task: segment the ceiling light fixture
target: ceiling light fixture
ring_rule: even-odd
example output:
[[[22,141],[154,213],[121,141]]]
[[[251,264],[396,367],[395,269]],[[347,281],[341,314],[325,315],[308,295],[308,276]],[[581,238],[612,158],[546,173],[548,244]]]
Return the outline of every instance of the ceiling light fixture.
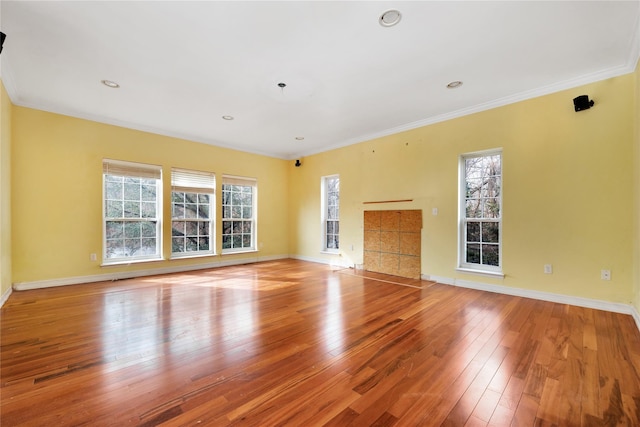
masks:
[[[104,79],[106,80],[101,80],[101,83],[106,86],[110,88],[119,88],[120,86],[119,84],[113,81]]]
[[[446,85],[447,88],[452,89],[460,87],[463,83],[462,81],[453,81]]]
[[[225,115],[221,117],[223,118],[222,119],[229,121],[234,120],[234,117],[229,115]]]
[[[384,27],[390,27],[395,25],[399,23],[402,17],[401,13],[397,10],[388,10],[381,14],[379,18],[379,24]]]

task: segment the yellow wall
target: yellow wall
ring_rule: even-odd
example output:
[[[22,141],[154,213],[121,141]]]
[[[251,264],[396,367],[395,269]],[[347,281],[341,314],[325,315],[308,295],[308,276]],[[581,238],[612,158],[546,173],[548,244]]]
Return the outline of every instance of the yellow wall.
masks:
[[[2,292],[14,283],[197,264],[246,258],[294,255],[305,258],[350,264],[362,264],[362,212],[366,209],[423,209],[424,225],[422,236],[422,274],[435,277],[452,278],[631,304],[640,310],[640,173],[640,137],[638,127],[640,71],[631,74],[300,159],[304,165],[296,169],[291,161],[279,160],[10,105],[2,87],[2,235],[0,250],[2,257]],[[263,246],[259,253],[108,267],[89,260],[92,252],[102,256],[101,159],[108,158],[163,165],[166,178],[172,166],[232,174],[257,177],[259,189],[259,241]],[[504,280],[456,272],[458,162],[459,154],[501,147],[504,161],[503,242]],[[341,256],[321,254],[320,176],[341,174]],[[597,102],[593,109],[575,114],[571,98],[586,93]],[[365,201],[414,199],[407,203],[364,205]],[[164,216],[169,217],[169,186],[164,187]],[[600,281],[600,268],[612,269],[612,281]],[[555,267],[552,275],[543,274],[543,263]],[[11,213],[5,198],[11,189]],[[164,253],[169,254],[170,242],[165,238]],[[12,246],[7,243],[9,228],[13,234]],[[170,224],[164,223],[164,234],[169,235]],[[6,161],[11,157],[11,177]],[[222,245],[218,231],[217,249]]]
[[[633,237],[634,245],[634,277],[633,281],[634,285],[634,303],[636,310],[640,312],[640,62],[636,65],[635,76],[635,103],[634,114],[635,136],[634,167],[634,198],[635,200]]]
[[[21,107],[13,106],[12,150],[13,278],[14,283],[114,273],[123,271],[171,267],[261,257],[288,256],[288,170],[286,161],[93,122]],[[164,218],[170,218],[170,168],[175,167],[216,172],[220,190],[222,174],[256,177],[258,181],[258,240],[263,246],[258,253],[176,260],[120,266],[100,267],[102,255],[102,158],[117,159],[163,166],[164,183]],[[217,209],[217,248],[220,253],[221,239],[219,230],[221,210]],[[165,237],[163,244],[165,258],[170,253],[171,241]],[[170,236],[170,221],[165,221],[163,226],[164,236]],[[90,262],[90,253],[97,253],[98,261]],[[218,207],[220,203],[220,191],[217,192]]]
[[[11,258],[11,144],[11,128],[12,106],[2,81],[0,81],[0,295],[4,295],[8,291],[11,286],[12,281]]]
[[[331,257],[320,253],[320,179],[322,175],[341,174],[340,253],[339,263],[362,264],[363,210],[368,209],[423,209],[422,273],[429,276],[487,283],[630,304],[634,296],[632,281],[633,259],[633,214],[634,198],[633,169],[634,123],[638,119],[634,107],[634,73],[580,87],[304,158],[301,168],[289,164],[291,209],[290,252],[303,257],[321,259]],[[503,268],[506,278],[500,279],[457,272],[457,226],[458,160],[459,154],[503,147]],[[573,111],[572,98],[587,93],[596,103],[595,108],[577,113]],[[413,198],[412,202],[363,206],[362,202]],[[602,268],[612,270],[612,281],[600,281]],[[553,264],[553,275],[543,274],[543,264]],[[432,208],[438,208],[438,216],[432,216]]]

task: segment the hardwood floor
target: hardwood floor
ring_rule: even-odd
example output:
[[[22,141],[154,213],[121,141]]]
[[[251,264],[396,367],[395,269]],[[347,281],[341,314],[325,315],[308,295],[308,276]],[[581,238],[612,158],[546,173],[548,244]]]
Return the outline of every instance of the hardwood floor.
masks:
[[[203,425],[292,426],[398,425],[451,426],[640,426],[640,334],[631,316],[423,282],[396,284],[304,261],[287,260],[204,271],[13,293],[1,311],[1,426]]]

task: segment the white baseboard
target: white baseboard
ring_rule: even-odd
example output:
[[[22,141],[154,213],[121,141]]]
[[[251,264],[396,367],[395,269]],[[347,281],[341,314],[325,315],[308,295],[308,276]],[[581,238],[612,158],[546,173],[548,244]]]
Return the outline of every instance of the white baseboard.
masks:
[[[8,299],[12,292],[12,288],[10,286],[0,297],[0,308],[3,306]]]
[[[277,256],[252,257],[248,258],[224,260],[195,265],[167,267],[132,271],[108,273],[96,275],[71,277],[27,282],[19,282],[13,284],[13,289],[20,291],[70,285],[105,281],[122,280],[132,278],[164,274],[176,273],[229,266],[247,264],[265,261],[271,261],[289,258],[289,255],[275,255]]]
[[[630,304],[618,303],[553,293],[496,285],[482,283],[459,279],[437,276],[422,275],[421,279],[434,281],[443,284],[473,289],[515,296],[583,307],[631,315],[634,319],[637,327],[640,331],[640,314],[636,308]]]

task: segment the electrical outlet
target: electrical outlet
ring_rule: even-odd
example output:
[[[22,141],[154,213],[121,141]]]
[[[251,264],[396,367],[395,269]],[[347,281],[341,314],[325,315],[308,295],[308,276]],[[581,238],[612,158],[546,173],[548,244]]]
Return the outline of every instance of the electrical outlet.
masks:
[[[432,214],[433,216],[437,216],[438,214],[438,208],[432,208]]]
[[[97,261],[97,254],[93,253],[91,253],[90,256],[90,261]]]
[[[611,280],[611,272],[610,270],[602,269],[601,272],[601,280],[605,280],[607,281]]]
[[[545,264],[544,267],[544,273],[547,274],[552,274],[553,270],[552,265],[550,264]]]

